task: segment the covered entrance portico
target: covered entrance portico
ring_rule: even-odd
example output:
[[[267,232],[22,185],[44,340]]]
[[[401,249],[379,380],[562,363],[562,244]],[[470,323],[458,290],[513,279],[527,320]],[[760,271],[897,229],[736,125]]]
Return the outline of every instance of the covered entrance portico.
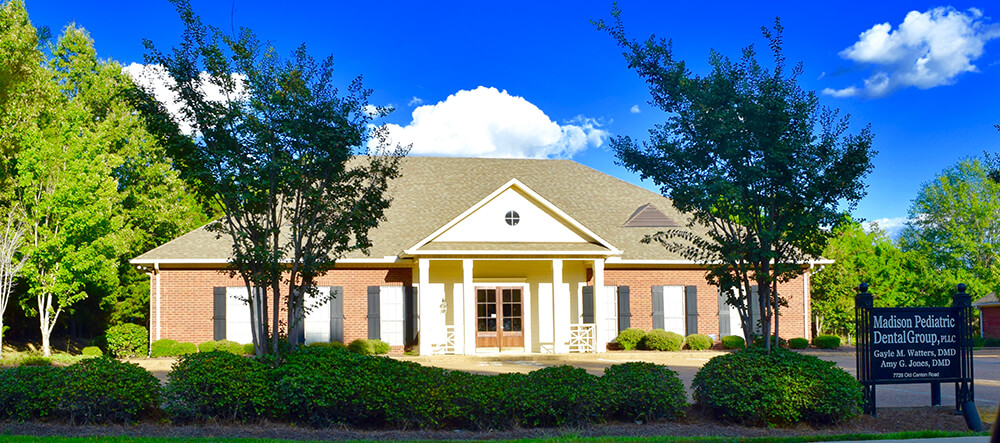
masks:
[[[597,338],[609,335],[600,329],[607,326],[607,322],[594,321],[607,315],[601,310],[609,304],[601,302],[606,296],[604,288],[604,257],[541,257],[511,256],[483,256],[472,258],[441,257],[437,258],[418,258],[414,279],[417,290],[418,339],[420,355],[446,354],[539,353],[602,352],[607,348]]]

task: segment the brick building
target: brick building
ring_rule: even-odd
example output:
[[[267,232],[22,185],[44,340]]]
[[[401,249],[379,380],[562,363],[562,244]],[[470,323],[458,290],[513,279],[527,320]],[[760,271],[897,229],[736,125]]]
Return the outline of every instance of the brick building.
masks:
[[[688,229],[689,218],[662,196],[568,160],[533,160],[411,157],[401,163],[401,176],[389,186],[393,202],[380,226],[371,233],[372,250],[339,259],[334,269],[317,280],[321,293],[333,295],[317,301],[304,320],[305,341],[349,341],[359,338],[379,338],[396,347],[417,343],[421,354],[449,353],[464,354],[505,352],[552,353],[602,351],[624,327],[662,328],[683,334],[700,333],[718,337],[740,333],[739,317],[714,287],[706,284],[704,268],[655,244],[641,244],[642,237],[669,228]],[[165,338],[193,342],[224,338],[240,342],[250,341],[249,310],[241,300],[247,294],[241,280],[219,271],[226,267],[232,248],[226,240],[199,228],[133,259],[131,263],[146,268],[151,276],[151,340]],[[779,287],[779,293],[789,301],[781,318],[781,335],[809,337],[809,262],[804,275]]]

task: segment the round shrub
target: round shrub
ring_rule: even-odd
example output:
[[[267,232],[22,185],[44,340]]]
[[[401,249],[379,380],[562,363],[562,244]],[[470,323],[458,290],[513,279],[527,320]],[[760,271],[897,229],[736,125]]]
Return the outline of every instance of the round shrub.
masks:
[[[99,357],[103,355],[102,351],[99,347],[95,346],[87,346],[82,349],[81,352],[82,355],[88,357]]]
[[[644,330],[636,328],[629,328],[621,332],[620,332],[615,341],[625,350],[633,350],[637,348],[639,344],[646,335]]]
[[[156,358],[159,357],[169,357],[176,356],[176,349],[178,344],[177,340],[167,339],[153,341],[150,347],[150,357]]]
[[[145,357],[148,352],[148,343],[149,335],[146,328],[139,325],[128,323],[111,326],[106,332],[107,345],[109,353],[118,358],[132,358],[140,356]]]
[[[521,384],[514,386],[507,390],[507,397],[514,403],[506,405],[511,413],[518,411],[521,415],[522,425],[544,427],[578,425],[602,421],[613,404],[612,395],[606,384],[600,383],[596,376],[590,375],[583,369],[565,365],[543,368],[529,373]]]
[[[366,355],[375,355],[373,343],[367,339],[356,339],[350,343],[347,347],[348,350],[357,354]]]
[[[806,349],[809,345],[809,341],[806,339],[801,337],[797,337],[788,340],[788,344],[789,348],[794,349]]]
[[[840,347],[840,337],[833,335],[817,335],[813,340],[813,345],[821,349],[836,349]]]
[[[66,382],[66,389],[62,399],[61,413],[67,414],[73,423],[128,423],[136,421],[146,413],[153,411],[159,403],[160,383],[154,376],[136,364],[122,362],[106,357],[97,357],[83,360],[68,367],[65,372]]]
[[[713,340],[706,335],[700,334],[690,334],[685,339],[685,344],[688,349],[695,350],[706,350],[711,348],[714,344]]]
[[[20,362],[20,366],[51,366],[52,362],[51,358],[44,357],[42,356],[32,355],[23,358]]]
[[[644,349],[662,351],[679,351],[684,343],[684,337],[679,334],[659,329],[655,329],[646,334],[645,338],[641,341],[640,346]]]
[[[392,347],[387,343],[383,341],[375,339],[371,339],[370,341],[372,348],[373,353],[376,355],[383,355],[388,354]]]
[[[772,335],[772,340],[771,344],[772,348],[787,346],[786,340],[775,335]],[[758,347],[765,347],[765,342],[763,336],[755,335],[752,342],[753,346]]]
[[[66,368],[47,366],[24,366],[0,369],[0,420],[13,420],[20,421],[44,419],[54,415],[65,390],[63,373]]]
[[[177,356],[197,353],[198,351],[197,345],[193,343],[187,342],[179,342],[174,349],[174,355]]]
[[[233,341],[227,340],[220,340],[216,342],[216,351],[227,352],[236,355],[244,355],[244,348],[242,344]]]
[[[217,345],[215,341],[206,341],[198,344],[198,352],[209,352],[216,351]]]
[[[255,355],[256,351],[255,347],[253,343],[248,343],[243,345],[242,354],[245,355]]]
[[[744,338],[740,336],[734,335],[729,335],[731,336],[726,336],[721,339],[722,344],[725,349],[742,349],[746,348],[746,344]]]
[[[743,424],[761,426],[785,426],[804,421],[814,424],[834,423],[852,417],[858,413],[861,402],[861,386],[852,376],[832,363],[810,356],[779,348],[773,349],[769,353],[760,347],[714,357],[698,371],[692,384],[695,402],[721,420]]]
[[[273,404],[270,368],[256,360],[226,352],[214,351],[180,356],[168,376],[168,382],[164,388],[163,408],[168,415],[180,422],[213,420],[236,421],[242,422],[261,419]]]
[[[676,419],[682,417],[687,404],[684,387],[676,373],[665,366],[642,362],[631,362],[608,367],[602,380],[610,389],[613,401],[610,409],[613,416],[619,420],[653,422],[663,419]]]

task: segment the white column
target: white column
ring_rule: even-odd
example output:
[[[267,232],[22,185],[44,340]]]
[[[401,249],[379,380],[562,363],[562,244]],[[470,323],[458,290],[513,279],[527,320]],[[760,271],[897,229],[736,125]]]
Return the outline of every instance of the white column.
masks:
[[[457,346],[457,353],[462,353],[469,355],[476,353],[476,298],[475,289],[473,281],[473,273],[474,263],[472,259],[465,259],[462,261],[463,267],[463,287],[462,302],[465,306],[464,312],[464,324],[462,333],[464,344],[464,352],[459,351]]]
[[[606,319],[607,315],[605,312],[607,304],[605,300],[604,263],[604,259],[596,259],[593,261],[594,281],[594,310],[595,332],[595,352],[605,352],[607,347],[604,338],[607,334],[607,323]]]
[[[155,321],[156,325],[155,338],[157,340],[161,340],[161,272],[159,268],[159,262],[154,262],[155,286],[155,292],[156,306]]]
[[[436,308],[428,293],[430,289],[429,278],[429,259],[418,259],[418,274],[419,272],[417,299],[417,305],[419,340],[419,355],[430,355],[434,343],[432,334],[429,329],[433,327],[429,320],[434,317],[432,310]],[[428,329],[423,327],[428,325]]]
[[[552,259],[553,308],[553,329],[554,347],[556,353],[568,353],[570,332],[569,328],[570,320],[570,302],[569,291],[564,287],[563,280],[563,261],[560,259]]]

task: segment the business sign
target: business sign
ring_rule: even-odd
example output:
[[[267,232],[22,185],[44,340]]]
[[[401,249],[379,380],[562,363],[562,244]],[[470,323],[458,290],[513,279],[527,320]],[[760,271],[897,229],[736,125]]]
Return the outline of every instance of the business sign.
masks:
[[[872,320],[872,343],[871,352],[872,376],[873,380],[908,380],[914,382],[931,382],[957,379],[961,376],[959,356],[961,332],[957,308],[872,308],[871,312]]]
[[[941,405],[940,382],[954,382],[956,390],[956,411],[962,410],[963,406],[974,400],[972,338],[972,315],[971,299],[964,284],[957,285],[958,292],[952,296],[952,307],[902,308],[874,308],[874,296],[868,292],[868,284],[862,283],[855,298],[857,348],[856,352],[858,376],[863,388],[864,412],[871,415],[876,415],[876,386],[882,384],[927,383],[931,385],[931,405]]]

